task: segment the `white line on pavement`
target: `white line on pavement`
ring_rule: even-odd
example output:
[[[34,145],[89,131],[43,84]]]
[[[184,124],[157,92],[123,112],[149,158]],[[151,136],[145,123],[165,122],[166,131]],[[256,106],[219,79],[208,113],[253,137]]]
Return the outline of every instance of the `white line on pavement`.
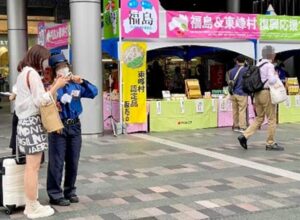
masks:
[[[150,141],[158,143],[172,147],[196,153],[202,155],[221,160],[225,161],[246,167],[280,176],[288,178],[295,180],[300,181],[300,173],[298,173],[278,168],[243,159],[238,158],[233,156],[228,156],[228,155],[215,152],[199,148],[184,144],[179,143],[148,135],[144,134],[132,134],[132,136],[133,136],[144,139]]]

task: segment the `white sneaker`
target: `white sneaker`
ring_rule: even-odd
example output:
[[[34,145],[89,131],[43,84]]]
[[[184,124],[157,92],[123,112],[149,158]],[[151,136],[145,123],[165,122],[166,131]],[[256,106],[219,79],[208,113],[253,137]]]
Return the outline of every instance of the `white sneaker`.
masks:
[[[53,208],[52,208],[48,205],[44,206],[42,205],[38,205],[32,212],[28,212],[30,211],[26,209],[25,208],[24,213],[27,217],[27,218],[32,219],[41,218],[43,217],[47,217],[53,215],[55,212]]]
[[[23,215],[26,215],[28,214],[28,209],[26,205],[23,213],[25,214]],[[51,209],[52,207],[50,205],[46,205],[44,206]],[[41,205],[41,204],[40,203],[40,205]]]

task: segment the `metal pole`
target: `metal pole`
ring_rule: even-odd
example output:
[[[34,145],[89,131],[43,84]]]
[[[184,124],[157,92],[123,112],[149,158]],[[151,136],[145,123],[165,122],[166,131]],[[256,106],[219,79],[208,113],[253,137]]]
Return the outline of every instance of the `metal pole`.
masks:
[[[292,0],[292,15],[295,16],[295,0]]]
[[[81,117],[82,125],[82,134],[103,134],[103,112],[102,73],[102,69],[101,65],[102,61],[101,46],[101,13],[100,11],[101,7],[100,0],[70,0],[70,7],[72,48],[72,62],[74,73],[79,74],[85,79],[97,86],[100,94],[93,100],[83,100],[83,113]]]
[[[282,0],[279,0],[279,15],[282,15]]]
[[[285,0],[285,9],[286,13],[284,14],[288,15],[289,14],[288,5],[288,0]]]
[[[25,55],[27,51],[28,46],[27,33],[27,28],[26,5],[26,1],[22,0],[7,0],[7,5],[8,27],[8,44],[9,66],[9,77],[10,91],[12,91],[12,86],[16,83],[16,79],[18,74],[17,69],[18,64]],[[11,110],[13,113],[13,106],[11,106]]]
[[[254,2],[255,10],[256,15],[258,12],[258,1],[256,1]]]
[[[240,11],[240,0],[227,0],[227,11],[230,12],[239,13]]]

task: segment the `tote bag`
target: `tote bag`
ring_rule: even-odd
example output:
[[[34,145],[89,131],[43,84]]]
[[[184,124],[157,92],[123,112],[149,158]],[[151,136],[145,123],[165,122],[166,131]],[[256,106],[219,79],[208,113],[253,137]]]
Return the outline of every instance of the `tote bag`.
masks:
[[[281,81],[277,76],[276,83],[272,85],[269,85],[270,90],[271,100],[272,104],[278,104],[284,102],[287,98],[287,94],[286,89],[282,82]]]
[[[60,118],[59,113],[57,108],[56,103],[52,95],[50,94],[51,99],[51,103],[47,104],[49,105],[40,106],[40,111],[42,124],[43,126],[49,134],[50,133],[55,131],[59,131],[64,128],[64,127]],[[30,70],[27,75],[27,84],[30,90],[29,77]]]

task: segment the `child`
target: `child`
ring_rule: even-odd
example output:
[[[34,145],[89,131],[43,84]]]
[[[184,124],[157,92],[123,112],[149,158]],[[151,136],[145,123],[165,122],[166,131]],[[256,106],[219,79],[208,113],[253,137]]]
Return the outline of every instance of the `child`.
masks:
[[[76,192],[75,184],[76,180],[82,140],[81,135],[81,124],[79,118],[79,116],[82,112],[81,98],[89,98],[93,99],[98,93],[98,89],[92,84],[77,75],[73,75],[70,71],[70,66],[63,54],[55,54],[50,57],[49,63],[57,77],[62,76],[69,77],[69,83],[65,86],[57,91],[57,101],[60,111],[60,116],[64,125],[64,129],[60,132],[54,132],[49,134],[49,159],[47,181],[47,192],[50,199],[50,204],[62,206],[67,206],[71,203],[75,203],[79,202]],[[65,172],[64,185],[63,190],[61,186],[64,165],[65,163]]]

